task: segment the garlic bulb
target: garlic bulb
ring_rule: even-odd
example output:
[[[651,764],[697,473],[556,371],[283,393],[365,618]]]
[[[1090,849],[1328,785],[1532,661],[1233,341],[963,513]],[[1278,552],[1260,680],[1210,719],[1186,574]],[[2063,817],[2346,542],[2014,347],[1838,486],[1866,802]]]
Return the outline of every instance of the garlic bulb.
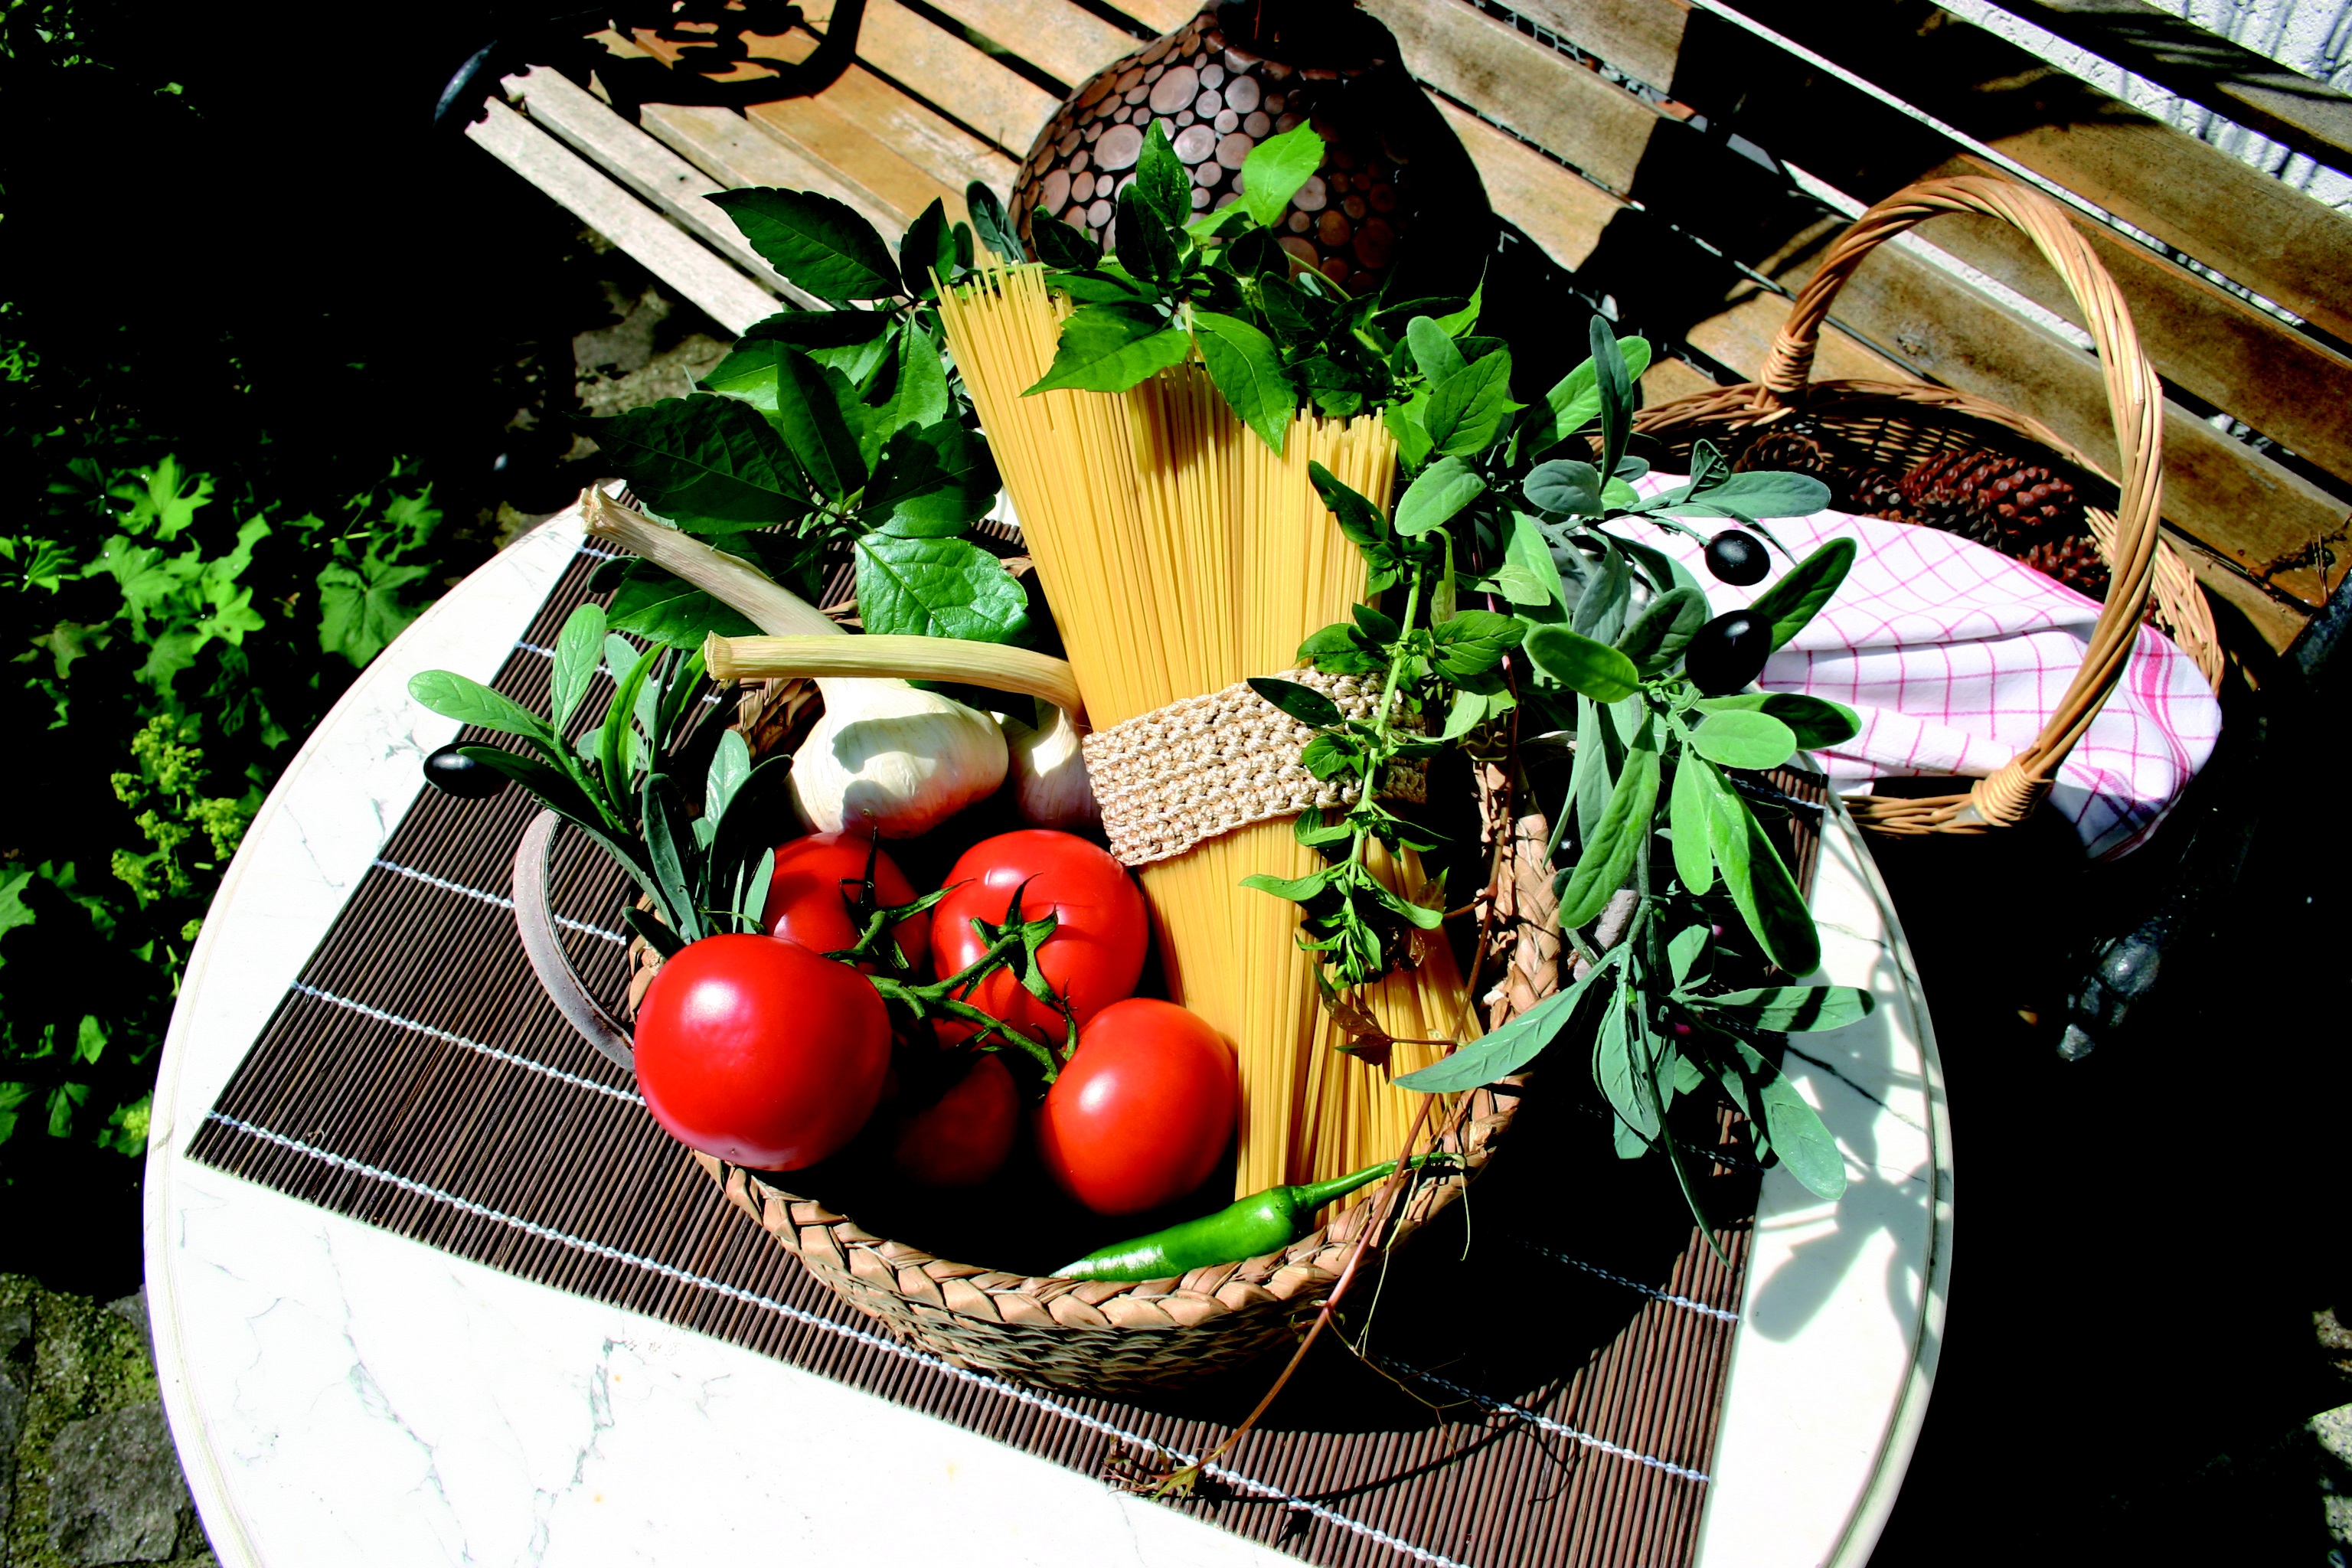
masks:
[[[803,817],[819,832],[863,823],[881,837],[911,837],[996,791],[1004,779],[1009,758],[1003,734],[987,716],[938,694],[912,688],[904,679],[824,678],[816,668],[782,672],[812,675],[824,697],[825,713],[794,756],[790,788]],[[831,649],[836,638],[853,668],[873,667],[856,644],[938,640],[852,638],[828,617],[738,557],[727,555],[675,528],[643,516],[591,489],[583,495],[589,532],[637,552],[740,612],[772,635]],[[709,673],[721,679],[739,672],[713,665]]]
[[[1098,827],[1101,810],[1093,792],[1081,746],[1081,737],[1067,710],[1056,708],[1051,722],[1040,730],[1008,716],[1000,720],[1011,747],[1017,807],[1024,821],[1034,826],[1062,829]]]

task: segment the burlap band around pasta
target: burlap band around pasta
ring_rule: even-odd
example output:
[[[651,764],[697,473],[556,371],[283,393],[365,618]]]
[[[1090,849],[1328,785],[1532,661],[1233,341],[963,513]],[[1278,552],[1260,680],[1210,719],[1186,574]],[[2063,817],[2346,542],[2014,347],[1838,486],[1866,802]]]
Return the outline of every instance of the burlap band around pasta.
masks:
[[[1178,700],[1085,738],[1084,754],[1112,852],[1121,862],[1134,867],[1181,856],[1205,840],[1252,824],[1297,815],[1312,807],[1345,809],[1356,803],[1356,785],[1318,779],[1300,760],[1314,731],[1265,700],[1244,680],[1209,694]],[[1310,669],[1289,669],[1278,677],[1329,697],[1347,719],[1367,722],[1374,718],[1381,689],[1374,683]],[[1422,805],[1426,799],[1426,764],[1413,762],[1394,766],[1381,784],[1381,795]],[[1391,714],[1391,726],[1419,731],[1419,715]]]

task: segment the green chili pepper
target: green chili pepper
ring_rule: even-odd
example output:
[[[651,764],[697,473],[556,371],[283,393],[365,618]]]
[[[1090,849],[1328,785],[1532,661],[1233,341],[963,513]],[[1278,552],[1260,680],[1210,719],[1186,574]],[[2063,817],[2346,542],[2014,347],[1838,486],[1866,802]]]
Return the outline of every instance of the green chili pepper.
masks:
[[[1240,1199],[1221,1211],[1105,1247],[1055,1271],[1056,1277],[1139,1282],[1179,1276],[1197,1268],[1257,1257],[1281,1248],[1298,1239],[1321,1206],[1391,1173],[1397,1166],[1393,1160],[1321,1183],[1276,1186]],[[1441,1155],[1424,1154],[1408,1162],[1416,1168]]]

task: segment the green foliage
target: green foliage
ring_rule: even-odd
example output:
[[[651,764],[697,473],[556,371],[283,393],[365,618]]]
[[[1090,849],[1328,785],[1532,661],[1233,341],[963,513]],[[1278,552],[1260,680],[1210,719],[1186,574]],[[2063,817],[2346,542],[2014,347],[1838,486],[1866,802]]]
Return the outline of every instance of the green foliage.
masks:
[[[135,462],[136,431],[50,431],[16,478],[17,504],[0,531],[0,610],[16,642],[4,691],[23,800],[0,852],[0,1142],[29,1132],[90,1139],[130,1156],[144,1152],[155,1051],[207,902],[277,773],[349,679],[418,614],[425,584],[443,571],[432,496],[404,467],[331,512],[290,515],[224,477],[194,470],[168,453]]]

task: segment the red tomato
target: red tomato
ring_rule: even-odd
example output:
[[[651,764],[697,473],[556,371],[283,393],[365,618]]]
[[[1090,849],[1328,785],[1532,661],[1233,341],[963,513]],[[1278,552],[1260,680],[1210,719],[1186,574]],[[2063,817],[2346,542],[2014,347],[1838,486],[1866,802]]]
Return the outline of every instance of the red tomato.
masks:
[[[848,913],[865,873],[870,839],[846,828],[807,836],[777,847],[774,868],[762,915],[762,925],[774,936],[793,942],[819,954],[846,950],[855,944],[859,934]],[[874,867],[876,896],[882,908],[911,903],[919,895],[886,852],[876,856]],[[898,921],[893,931],[908,963],[919,972],[929,952],[929,915],[920,912]]]
[[[1001,835],[974,845],[958,860],[943,882],[952,890],[933,909],[938,972],[945,977],[978,960],[988,945],[971,926],[974,918],[1003,923],[1016,889],[1021,889],[1024,919],[1055,913],[1059,923],[1038,952],[1040,967],[1053,989],[1067,997],[1081,1029],[1100,1009],[1132,994],[1141,970],[1149,937],[1147,910],[1141,892],[1125,868],[1105,850],[1081,837],[1052,830],[1028,829]],[[971,986],[960,998],[1058,1047],[1064,1026],[1058,1013],[1025,991],[1011,970],[997,970]],[[938,1033],[944,1042],[970,1037],[966,1026],[942,1023]]]
[[[893,1161],[901,1174],[920,1184],[938,1187],[967,1187],[985,1182],[1003,1166],[1011,1151],[1018,1126],[1021,1097],[1013,1076],[1000,1057],[992,1052],[978,1055],[962,1079],[935,1103],[913,1114],[902,1122],[893,1145]]]
[[[1206,1022],[1177,1005],[1150,998],[1131,998],[1103,1008],[1082,1032],[1077,1051],[1050,1089],[1036,1116],[1037,1148],[1045,1168],[1066,1193],[1094,1212],[1108,1215],[1130,1215],[1160,1207],[1196,1189],[1213,1171],[1235,1129],[1240,1089],[1234,1050]]]
[[[648,1108],[658,1123],[688,1147],[758,1170],[794,1170],[820,1162],[849,1142],[874,1111],[889,1062],[891,1031],[884,1005],[871,983],[855,970],[793,943],[761,935],[722,934],[693,942],[665,963],[646,994],[635,1024],[635,1071]]]

